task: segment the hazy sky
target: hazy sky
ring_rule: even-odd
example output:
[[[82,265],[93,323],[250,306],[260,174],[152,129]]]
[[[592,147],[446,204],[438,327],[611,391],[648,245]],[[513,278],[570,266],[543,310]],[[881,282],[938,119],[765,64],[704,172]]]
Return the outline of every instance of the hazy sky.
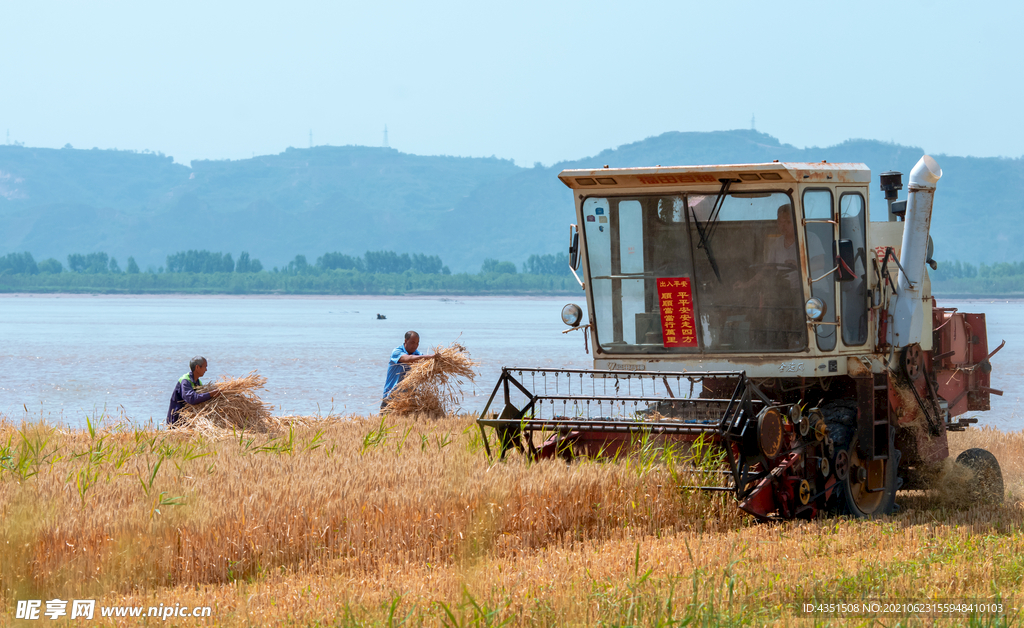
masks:
[[[314,144],[381,146],[386,123],[391,146],[408,153],[511,157],[521,166],[577,158],[668,131],[701,131],[748,128],[754,115],[757,129],[797,146],[826,146],[851,138],[871,138],[918,146],[937,154],[1021,157],[1024,153],[1022,54],[1019,44],[1024,2],[674,2],[670,3],[468,2],[403,3],[339,2],[29,2],[0,0],[0,136],[29,146],[158,150],[186,164],[193,159],[243,158],[308,145],[311,128]]]

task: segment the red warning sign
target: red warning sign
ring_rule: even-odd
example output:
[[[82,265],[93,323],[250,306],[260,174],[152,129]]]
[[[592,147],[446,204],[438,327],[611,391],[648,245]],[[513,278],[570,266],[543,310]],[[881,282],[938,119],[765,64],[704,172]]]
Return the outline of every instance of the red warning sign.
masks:
[[[663,347],[685,347],[694,348],[698,347],[691,294],[690,278],[686,277],[678,278],[659,278],[657,285],[663,335]]]

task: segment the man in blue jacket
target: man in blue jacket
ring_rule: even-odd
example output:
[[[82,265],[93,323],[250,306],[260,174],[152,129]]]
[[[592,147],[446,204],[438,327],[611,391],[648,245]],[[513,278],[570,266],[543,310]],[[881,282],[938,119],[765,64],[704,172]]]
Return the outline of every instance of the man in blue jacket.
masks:
[[[207,372],[207,360],[200,356],[196,356],[190,362],[190,372],[183,375],[179,379],[172,393],[167,419],[167,425],[174,426],[179,422],[179,412],[186,404],[195,405],[220,396],[220,390],[214,390],[208,393],[197,391],[203,385],[199,379]]]
[[[394,349],[389,362],[381,407],[382,411],[387,407],[389,396],[393,390],[402,380],[414,362],[433,358],[434,354],[423,355],[418,351],[419,341],[419,334],[414,331],[407,331],[404,337],[404,344]]]

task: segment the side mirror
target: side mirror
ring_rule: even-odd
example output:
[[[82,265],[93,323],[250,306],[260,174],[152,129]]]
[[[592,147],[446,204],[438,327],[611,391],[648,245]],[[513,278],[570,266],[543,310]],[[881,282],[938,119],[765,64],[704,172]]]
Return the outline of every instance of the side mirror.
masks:
[[[579,245],[579,233],[578,233],[576,224],[570,224],[570,230],[569,261],[569,266],[573,271],[578,270],[580,264]]]
[[[833,252],[834,262],[837,269],[836,281],[841,282],[853,281],[857,278],[854,268],[855,262],[854,249],[852,240],[841,240],[833,241]]]

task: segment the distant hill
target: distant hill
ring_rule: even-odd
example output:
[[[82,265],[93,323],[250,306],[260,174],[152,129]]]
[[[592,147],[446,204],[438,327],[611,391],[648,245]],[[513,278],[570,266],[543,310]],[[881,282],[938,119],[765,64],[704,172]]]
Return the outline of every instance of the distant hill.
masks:
[[[473,191],[520,171],[510,160],[414,156],[390,149],[359,147],[319,147],[237,161],[192,161],[191,168],[173,163],[169,157],[120,151],[35,149],[0,145],[0,214],[8,226],[0,236],[0,251],[31,251],[38,259],[50,256],[63,260],[69,252],[104,251],[123,259],[132,254],[141,265],[163,265],[166,255],[185,249],[204,249],[237,253],[245,249],[269,266],[285,264],[298,253],[314,258],[328,251],[361,253],[376,249],[444,254],[444,260],[456,266],[469,261],[451,249],[444,235],[445,215]]]
[[[486,257],[522,263],[529,255],[560,252],[566,247],[567,225],[573,221],[572,196],[555,176],[564,168],[614,167],[784,161],[864,162],[876,173],[895,168],[906,175],[923,152],[917,148],[870,140],[851,140],[833,147],[798,149],[760,132],[742,130],[705,133],[667,133],[552,167],[519,168],[509,159],[408,155],[392,149],[351,146],[287,150],[281,154],[234,161],[194,161],[188,168],[163,155],[110,150],[44,149],[0,145],[0,254],[28,250],[38,259],[53,256],[65,262],[68,253],[104,251],[122,260],[132,254],[142,267],[163,265],[167,254],[190,248],[237,253],[246,250],[268,267],[284,265],[298,253],[313,259],[329,250],[358,255],[376,249],[437,254],[455,271],[477,271]],[[1024,223],[1017,218],[1024,202],[1024,160],[935,156],[945,171],[937,195],[933,232],[937,259],[992,263],[1024,258],[1012,242],[1024,240]],[[873,183],[871,203],[877,220],[884,217],[885,201]]]

